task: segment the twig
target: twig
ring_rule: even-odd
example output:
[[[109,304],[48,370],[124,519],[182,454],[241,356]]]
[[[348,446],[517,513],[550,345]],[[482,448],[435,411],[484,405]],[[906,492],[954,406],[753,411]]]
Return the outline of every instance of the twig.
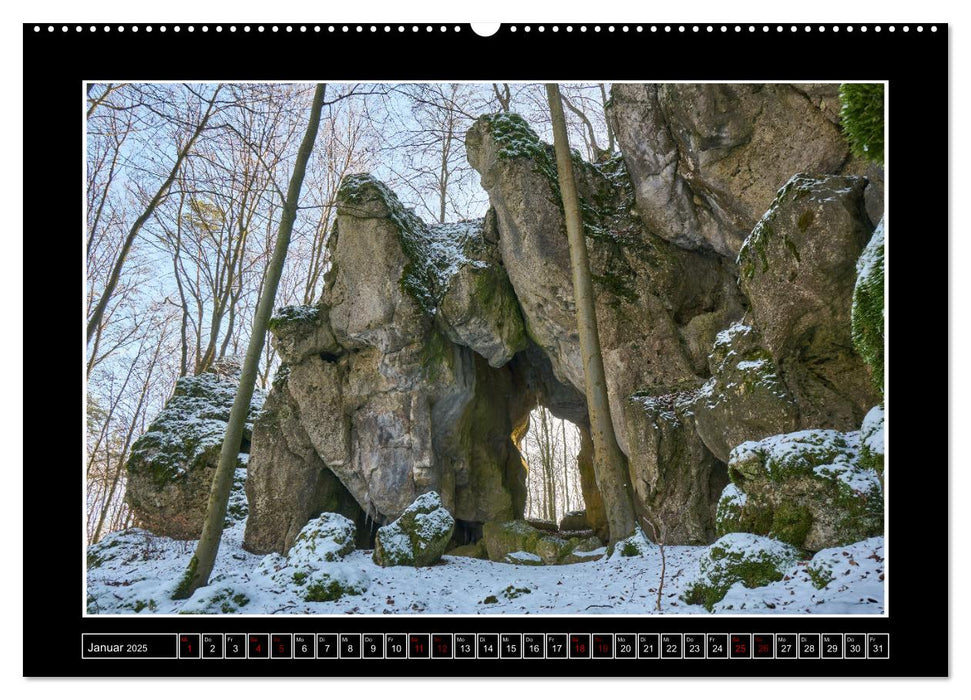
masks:
[[[666,564],[665,541],[666,529],[663,523],[661,523],[659,536],[658,529],[653,522],[644,517],[643,521],[651,528],[655,541],[659,548],[662,566],[661,565],[660,580],[657,593],[656,609],[660,613],[662,609],[662,597],[666,572]]]

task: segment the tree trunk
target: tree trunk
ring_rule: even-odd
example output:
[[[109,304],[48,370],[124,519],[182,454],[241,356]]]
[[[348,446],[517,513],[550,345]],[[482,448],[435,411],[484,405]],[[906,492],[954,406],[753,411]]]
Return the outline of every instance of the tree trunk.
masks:
[[[558,175],[568,236],[581,356],[584,368],[586,397],[594,449],[594,469],[606,512],[611,543],[629,536],[635,529],[635,517],[626,459],[617,442],[610,414],[606,381],[597,325],[595,303],[579,205],[564,114],[557,84],[547,84],[546,89],[551,112]]]
[[[238,388],[222,445],[219,462],[213,481],[206,518],[198,545],[182,580],[174,592],[174,598],[189,598],[198,587],[207,585],[218,551],[235,468],[242,439],[244,425],[250,406],[266,334],[283,268],[296,215],[299,197],[307,165],[317,134],[325,89],[325,84],[318,84],[314,95],[307,129],[299,149],[290,182],[272,257],[269,263],[266,282],[259,300]]]

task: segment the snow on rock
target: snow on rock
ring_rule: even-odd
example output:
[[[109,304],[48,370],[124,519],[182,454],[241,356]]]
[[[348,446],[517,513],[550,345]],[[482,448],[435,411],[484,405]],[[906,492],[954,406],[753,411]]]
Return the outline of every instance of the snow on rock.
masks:
[[[335,513],[324,513],[312,520],[301,530],[287,556],[287,564],[295,568],[317,569],[322,563],[338,561],[354,549],[356,528],[353,522],[345,516]]]
[[[713,606],[713,613],[800,614],[865,614],[883,611],[884,589],[884,537],[875,537],[854,544],[820,551],[808,562],[803,561],[790,568],[780,580],[758,588],[747,588],[740,584],[733,585],[721,601]]]
[[[627,538],[616,543],[610,551],[609,558],[613,559],[620,557],[645,556],[653,550],[657,549],[657,545],[651,541],[641,529],[637,528],[635,532]]]
[[[744,503],[726,501],[720,515],[719,526],[721,532],[741,531],[764,534],[810,551],[851,543],[883,533],[883,492],[879,474],[860,459],[860,432],[843,433],[832,430],[805,430],[742,443],[732,451],[728,461],[729,474],[736,488],[746,496]]]
[[[379,529],[375,541],[374,562],[382,566],[430,566],[441,558],[452,535],[455,523],[454,519],[442,504],[440,496],[435,492],[428,492],[418,497],[402,514],[397,520]]]
[[[801,554],[796,548],[776,540],[747,533],[731,533],[722,537],[707,548],[706,553],[700,560],[699,574],[682,597],[685,602],[701,605],[710,610],[719,602],[734,585],[740,584],[747,588],[755,588],[782,579],[785,571],[797,562]]]
[[[543,561],[540,556],[530,552],[522,551],[517,551],[508,553],[505,558],[506,562],[513,564],[534,565],[542,565]]]
[[[306,590],[303,599],[308,602],[324,602],[340,600],[344,596],[355,596],[360,595],[367,590],[370,584],[370,579],[361,569],[343,564],[337,564],[312,572],[306,581]]]
[[[875,383],[882,392],[884,377],[884,316],[885,312],[884,291],[884,265],[885,231],[883,218],[881,219],[856,264],[856,279],[853,294],[851,318],[852,338],[854,346],[866,364]]]
[[[731,482],[724,489],[718,502],[715,519],[716,533],[720,536],[737,531],[738,525],[741,519],[743,509],[747,502],[747,495]]]
[[[179,378],[172,396],[144,433],[134,442],[127,465],[126,500],[135,512],[137,522],[153,532],[180,539],[191,539],[199,536],[205,516],[210,490],[229,416],[238,386],[238,374],[218,364],[212,371],[195,376]],[[258,390],[254,393],[244,430],[243,439],[247,444],[252,435],[252,422],[263,403],[264,394]]]
[[[862,467],[872,469],[881,474],[883,473],[885,452],[884,423],[885,414],[883,406],[878,405],[872,408],[865,417],[860,432],[860,456],[859,460]]]
[[[797,426],[798,408],[784,381],[772,356],[765,348],[759,333],[747,323],[738,322],[718,333],[708,358],[708,366],[711,376],[699,393],[693,409],[698,433],[707,448],[721,461],[727,461],[732,448],[743,442],[789,431]]]
[[[180,613],[185,614],[228,614],[240,612],[244,614],[251,600],[247,592],[247,587],[219,586],[209,586],[199,589],[193,594],[183,607]]]

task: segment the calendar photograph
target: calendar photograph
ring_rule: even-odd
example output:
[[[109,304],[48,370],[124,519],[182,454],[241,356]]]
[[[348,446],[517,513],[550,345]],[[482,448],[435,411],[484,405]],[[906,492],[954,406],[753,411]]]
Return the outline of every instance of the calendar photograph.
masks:
[[[76,107],[84,123],[85,209],[85,567],[84,615],[109,615],[638,615],[885,615],[885,469],[885,112],[892,95],[884,81],[818,82],[135,82],[88,80]]]

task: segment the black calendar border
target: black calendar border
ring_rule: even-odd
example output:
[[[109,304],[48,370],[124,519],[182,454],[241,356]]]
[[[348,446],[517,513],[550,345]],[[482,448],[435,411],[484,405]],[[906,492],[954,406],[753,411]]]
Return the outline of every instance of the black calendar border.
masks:
[[[335,28],[279,24],[222,26],[180,25],[159,26],[91,31],[89,25],[24,25],[25,282],[23,299],[25,375],[39,379],[24,393],[25,445],[35,445],[24,461],[24,674],[30,676],[374,676],[378,675],[509,676],[941,676],[949,673],[949,457],[940,413],[948,398],[940,374],[947,361],[946,339],[935,319],[914,315],[909,298],[948,300],[948,25],[886,25],[825,27],[785,24],[721,29],[721,24],[652,25],[600,25],[602,30],[530,25],[480,38],[467,25],[385,31],[369,24]],[[81,99],[83,80],[410,80],[815,81],[888,80],[890,107],[887,194],[891,222],[889,400],[891,451],[889,457],[888,617],[610,617],[271,617],[85,618],[81,614],[83,576],[81,464],[84,348],[79,296],[83,283]],[[890,660],[526,660],[163,660],[82,660],[77,648],[81,633],[396,632],[424,633],[557,632],[890,633]],[[43,293],[31,280],[30,268],[40,260],[46,268]],[[936,581],[933,600],[925,600],[927,578]]]

